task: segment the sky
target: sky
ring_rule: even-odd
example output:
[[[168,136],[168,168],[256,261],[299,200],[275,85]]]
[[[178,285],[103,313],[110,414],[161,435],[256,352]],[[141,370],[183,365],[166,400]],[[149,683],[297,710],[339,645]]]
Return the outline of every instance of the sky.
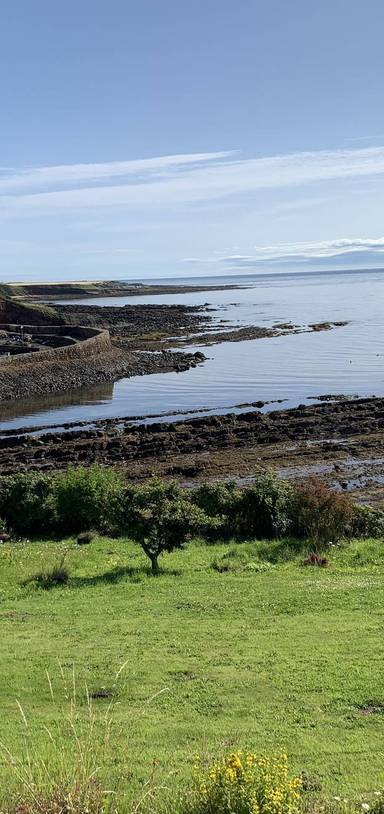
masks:
[[[164,0],[2,0],[0,11],[0,281],[94,279],[136,279],[214,275],[323,268],[384,267],[384,3],[378,0]]]

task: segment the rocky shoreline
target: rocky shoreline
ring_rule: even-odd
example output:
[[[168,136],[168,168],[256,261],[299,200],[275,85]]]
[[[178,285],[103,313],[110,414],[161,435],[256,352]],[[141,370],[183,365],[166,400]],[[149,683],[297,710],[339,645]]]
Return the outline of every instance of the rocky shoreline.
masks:
[[[108,329],[113,339],[120,340],[130,340],[130,346],[141,348],[143,341],[152,342],[154,349],[160,349],[159,344],[163,338],[170,340],[177,336],[186,337],[197,334],[208,327],[212,320],[212,313],[208,311],[208,305],[195,306],[175,305],[147,305],[101,306],[81,304],[55,305],[55,310],[60,321],[68,325],[81,325]]]
[[[209,346],[225,341],[236,342],[247,340],[272,338],[279,336],[332,330],[347,325],[347,321],[313,323],[308,325],[299,325],[289,322],[275,324],[269,327],[253,325],[237,327],[222,327],[223,320],[215,321],[216,310],[206,303],[199,306],[171,305],[147,305],[103,306],[76,304],[56,305],[56,311],[61,322],[70,325],[80,325],[108,329],[117,346],[135,350],[159,350],[184,347],[193,344]]]
[[[84,360],[71,360],[70,364],[53,362],[48,366],[36,363],[33,369],[15,374],[7,369],[1,371],[0,382],[0,403],[30,397],[47,396],[51,394],[67,392],[108,382],[112,382],[125,377],[175,371],[179,372],[187,370],[204,361],[205,357],[202,353],[185,353],[165,350],[159,353],[143,352],[131,352],[123,348],[114,347],[108,352],[89,357],[85,366]]]
[[[122,418],[96,421],[84,427],[62,431],[53,428],[43,434],[30,432],[18,434],[12,431],[0,435],[0,474],[10,475],[18,471],[51,471],[73,465],[97,463],[118,466],[132,479],[141,479],[155,473],[167,477],[176,477],[185,482],[228,477],[247,480],[260,468],[268,466],[278,471],[283,477],[300,478],[308,474],[320,474],[335,488],[351,490],[358,501],[382,502],[382,484],[384,480],[384,398],[370,398],[301,406],[295,409],[274,411],[265,414],[255,410],[238,414],[201,416],[186,420],[142,423]]]
[[[192,306],[177,304],[140,304],[119,306],[79,304],[57,304],[49,308],[38,305],[29,305],[3,295],[0,299],[0,313],[4,323],[77,327],[103,329],[109,332],[112,345],[108,351],[91,354],[81,361],[72,360],[67,363],[54,360],[48,370],[42,359],[37,359],[34,372],[2,370],[0,377],[0,403],[58,393],[69,393],[73,390],[101,385],[131,376],[174,371],[184,371],[204,361],[204,353],[192,354],[188,352],[188,346],[193,345],[207,346],[221,342],[235,342],[254,339],[266,339],[284,335],[333,329],[346,324],[345,322],[330,322],[301,326],[290,323],[278,323],[269,327],[251,326],[234,327],[221,325],[225,320],[215,320],[216,311],[207,304]]]

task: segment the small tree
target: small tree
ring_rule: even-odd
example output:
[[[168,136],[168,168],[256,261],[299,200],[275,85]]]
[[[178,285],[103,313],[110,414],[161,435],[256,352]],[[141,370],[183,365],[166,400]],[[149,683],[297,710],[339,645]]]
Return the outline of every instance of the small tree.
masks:
[[[154,478],[143,485],[127,490],[126,501],[126,524],[128,532],[133,539],[140,544],[151,563],[152,572],[157,573],[159,569],[158,559],[161,554],[182,548],[194,535],[207,529],[218,523],[217,519],[209,518],[203,510],[192,503],[185,490],[181,489],[176,482],[165,482]]]

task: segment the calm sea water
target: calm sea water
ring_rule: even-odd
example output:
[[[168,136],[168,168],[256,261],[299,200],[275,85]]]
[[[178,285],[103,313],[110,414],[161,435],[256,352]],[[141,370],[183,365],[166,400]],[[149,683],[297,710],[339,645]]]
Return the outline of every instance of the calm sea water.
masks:
[[[276,322],[291,321],[299,325],[323,321],[349,320],[349,325],[331,331],[233,343],[228,342],[202,349],[209,358],[204,365],[183,373],[158,374],[121,380],[114,384],[85,389],[62,396],[31,400],[0,406],[0,429],[102,418],[190,410],[206,407],[213,411],[224,412],[236,404],[261,400],[286,399],[286,406],[294,406],[320,394],[384,395],[384,271],[365,270],[358,272],[320,272],[226,278],[223,282],[237,282],[248,286],[244,289],[186,294],[87,300],[98,306],[106,304],[183,303],[193,305],[207,303],[218,309],[214,320],[227,320],[229,325],[271,325]]]

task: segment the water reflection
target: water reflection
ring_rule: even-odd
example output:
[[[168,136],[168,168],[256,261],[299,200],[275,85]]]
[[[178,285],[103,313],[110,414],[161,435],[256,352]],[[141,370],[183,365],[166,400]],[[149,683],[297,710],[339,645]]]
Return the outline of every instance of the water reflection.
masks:
[[[49,394],[45,396],[6,402],[0,402],[0,427],[5,428],[2,422],[7,422],[17,414],[18,420],[26,416],[31,417],[36,414],[42,416],[74,406],[78,407],[82,405],[95,405],[113,400],[114,383],[104,383],[90,388],[80,389],[60,394]]]

